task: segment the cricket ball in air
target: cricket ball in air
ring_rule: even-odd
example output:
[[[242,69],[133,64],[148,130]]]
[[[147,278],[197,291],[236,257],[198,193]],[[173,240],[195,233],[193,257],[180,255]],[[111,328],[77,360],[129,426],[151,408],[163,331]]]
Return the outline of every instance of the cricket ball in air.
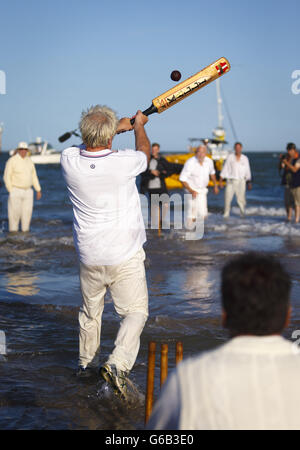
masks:
[[[181,74],[178,70],[174,70],[174,72],[173,70],[170,76],[173,81],[179,81],[181,78]]]

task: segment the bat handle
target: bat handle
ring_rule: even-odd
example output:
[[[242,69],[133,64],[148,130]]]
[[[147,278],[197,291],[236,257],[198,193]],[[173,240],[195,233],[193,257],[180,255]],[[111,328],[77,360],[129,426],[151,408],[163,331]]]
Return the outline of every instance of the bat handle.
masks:
[[[59,142],[63,143],[64,142],[70,138],[72,134],[71,132],[67,132],[58,138]]]
[[[58,138],[59,142],[63,143],[64,142],[69,139],[72,135],[74,135],[78,137],[80,137],[80,136],[77,132],[76,133],[77,129],[70,132],[67,132]]]
[[[157,109],[153,104],[151,106],[144,111],[143,112],[144,115],[148,116],[159,111]],[[131,125],[133,125],[135,121],[135,116],[133,116],[130,121]]]

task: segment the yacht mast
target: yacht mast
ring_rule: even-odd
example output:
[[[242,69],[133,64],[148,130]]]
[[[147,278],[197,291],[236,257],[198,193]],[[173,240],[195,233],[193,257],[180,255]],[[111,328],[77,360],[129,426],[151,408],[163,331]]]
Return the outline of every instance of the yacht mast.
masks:
[[[223,121],[224,117],[222,111],[222,102],[220,86],[220,79],[217,79],[216,82],[217,99],[218,115],[218,128],[223,128]]]

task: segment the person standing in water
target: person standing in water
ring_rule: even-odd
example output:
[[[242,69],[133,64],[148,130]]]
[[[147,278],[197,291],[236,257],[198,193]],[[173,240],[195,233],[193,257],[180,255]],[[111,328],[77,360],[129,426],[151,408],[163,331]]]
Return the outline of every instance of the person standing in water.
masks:
[[[284,155],[280,155],[279,169],[279,173],[281,176],[281,185],[284,186],[284,200],[287,216],[287,220],[290,222],[292,219],[293,211],[295,208],[295,203],[292,188],[293,171],[284,163],[284,159],[291,163],[292,159],[291,153],[293,149],[297,149],[294,143],[288,143],[286,149],[288,153]],[[297,155],[298,157],[298,152]]]
[[[187,220],[190,225],[197,220],[197,218],[204,220],[208,214],[207,203],[208,184],[211,179],[214,184],[214,193],[218,195],[219,191],[217,184],[214,166],[212,159],[206,156],[207,150],[205,145],[201,145],[196,150],[195,156],[187,160],[180,175],[179,179],[182,183],[187,193],[192,194],[192,196],[188,196],[187,205]]]
[[[20,221],[22,232],[29,232],[32,215],[34,199],[33,187],[36,192],[36,199],[40,200],[42,196],[41,188],[34,164],[28,154],[29,149],[26,142],[20,142],[13,156],[9,158],[6,164],[4,172],[4,181],[6,188],[9,193],[8,204],[8,212],[9,232],[18,232]]]
[[[64,149],[61,158],[62,173],[66,182],[74,214],[73,229],[74,239],[80,263],[80,281],[83,303],[79,313],[79,361],[78,376],[88,376],[99,364],[101,327],[105,293],[108,288],[111,293],[115,309],[122,320],[114,344],[114,349],[100,368],[100,376],[112,386],[122,397],[126,397],[127,377],[135,362],[140,346],[140,336],[148,316],[148,295],[144,264],[145,256],[143,245],[146,241],[146,237],[140,201],[136,185],[136,177],[146,169],[150,154],[150,143],[144,128],[149,119],[138,110],[133,128],[128,117],[118,120],[114,111],[105,106],[96,105],[82,114],[80,124],[83,146]],[[118,133],[134,129],[136,150],[112,150],[113,137]]]
[[[235,153],[228,156],[220,174],[220,188],[223,188],[223,180],[226,179],[225,199],[224,218],[228,218],[230,214],[231,203],[235,194],[241,215],[245,216],[246,196],[246,184],[249,191],[252,187],[251,180],[251,171],[248,157],[242,154],[243,147],[241,143],[237,142],[234,147]]]
[[[289,149],[288,153],[290,157],[290,162],[287,158],[282,161],[283,166],[287,167],[292,173],[291,186],[291,190],[294,198],[295,208],[295,223],[299,223],[300,217],[300,161],[298,153],[295,144],[292,144]]]

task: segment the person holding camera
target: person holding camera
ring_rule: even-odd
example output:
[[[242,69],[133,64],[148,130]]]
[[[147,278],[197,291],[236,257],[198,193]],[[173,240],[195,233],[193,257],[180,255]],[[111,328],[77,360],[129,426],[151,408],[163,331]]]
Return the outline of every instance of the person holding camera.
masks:
[[[293,174],[290,168],[283,162],[285,159],[289,162],[291,162],[291,156],[288,152],[295,147],[295,144],[289,143],[286,148],[287,152],[286,154],[281,154],[279,164],[279,173],[281,176],[281,185],[284,186],[284,200],[287,216],[287,220],[290,221],[292,220],[293,209],[295,208],[295,204],[291,186]]]
[[[151,218],[151,224],[157,224],[158,228],[162,227],[162,222],[168,211],[169,203],[166,199],[162,197],[160,205],[156,205],[159,196],[163,194],[168,194],[165,179],[175,173],[178,174],[182,171],[183,165],[169,162],[168,160],[160,155],[160,144],[153,142],[151,152],[151,157],[146,171],[141,174],[141,178],[140,193],[148,196],[150,213],[152,217]]]
[[[290,181],[291,191],[294,199],[295,207],[295,223],[299,223],[300,217],[300,161],[298,153],[296,147],[294,143],[289,143],[287,146],[288,156],[282,160],[282,168],[286,168],[290,170],[291,174],[291,183]],[[290,219],[291,221],[291,214]]]
[[[140,192],[144,194],[148,193],[151,197],[152,194],[158,194],[160,195],[168,192],[165,181],[165,179],[174,173],[179,174],[183,167],[183,165],[169,162],[165,158],[160,155],[160,144],[156,143],[152,144],[151,156],[149,164],[147,169],[142,175]]]

